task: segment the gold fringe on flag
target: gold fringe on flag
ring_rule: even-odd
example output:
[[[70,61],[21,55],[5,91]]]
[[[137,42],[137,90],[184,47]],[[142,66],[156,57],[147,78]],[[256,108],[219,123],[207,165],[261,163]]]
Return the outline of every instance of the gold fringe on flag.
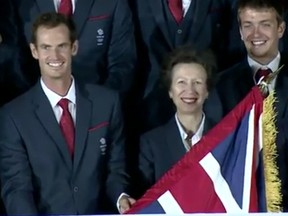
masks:
[[[263,123],[262,129],[263,143],[263,155],[265,182],[266,195],[267,211],[270,212],[282,212],[281,205],[282,201],[281,188],[281,182],[279,178],[279,172],[278,167],[276,161],[277,156],[276,142],[276,138],[277,132],[275,123],[276,119],[276,114],[274,106],[275,100],[276,100],[274,92],[270,92],[264,101],[263,113],[262,117]]]

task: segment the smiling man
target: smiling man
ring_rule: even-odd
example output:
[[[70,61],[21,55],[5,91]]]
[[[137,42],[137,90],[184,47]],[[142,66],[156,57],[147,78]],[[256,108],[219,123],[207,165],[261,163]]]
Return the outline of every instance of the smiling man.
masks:
[[[265,66],[267,65],[277,57],[279,40],[282,37],[285,30],[285,24],[283,20],[282,12],[277,10],[277,8],[260,8],[258,9],[253,7],[252,3],[250,7],[244,7],[240,5],[238,12],[241,38],[245,45],[249,58],[254,61],[258,62],[258,64]]]
[[[288,181],[287,174],[287,167],[288,163],[286,154],[287,150],[287,139],[286,135],[287,131],[282,131],[283,125],[288,125],[288,96],[287,92],[288,80],[288,59],[285,54],[279,52],[279,40],[283,36],[285,29],[285,23],[283,19],[283,7],[280,0],[238,0],[238,17],[240,34],[246,48],[247,56],[243,61],[233,66],[220,74],[218,82],[214,91],[209,96],[205,109],[208,116],[216,121],[224,117],[230,111],[246,96],[253,86],[257,84],[258,78],[266,73],[273,73],[279,68],[284,65],[277,77],[268,86],[270,91],[275,89],[277,100],[275,105],[277,114],[277,126],[279,131],[277,139],[278,157],[278,163],[280,174],[280,178],[282,182],[283,204],[284,210],[288,211],[287,188]]]
[[[215,91],[211,92],[206,108],[207,112],[210,113],[210,108],[214,119],[218,121],[234,108],[246,95],[250,90],[258,81],[259,69],[264,70],[268,69],[270,72],[274,72],[287,61],[284,53],[280,53],[278,48],[280,39],[283,35],[286,27],[286,25],[283,19],[284,13],[283,8],[280,1],[266,0],[238,0],[238,17],[240,34],[246,48],[247,53],[247,57],[237,64],[226,70],[220,73],[217,85]],[[285,65],[279,75],[269,86],[270,90],[274,89],[278,92],[282,86],[286,76],[288,69]],[[282,105],[281,114],[285,113]],[[215,102],[217,105],[217,112],[215,109]],[[286,101],[284,97],[282,102]]]
[[[127,190],[127,176],[125,170],[125,161],[123,127],[118,94],[113,91],[97,85],[81,84],[71,74],[72,56],[76,55],[78,48],[75,26],[71,19],[63,15],[55,13],[46,13],[37,18],[33,25],[31,49],[33,57],[38,60],[41,73],[41,77],[37,84],[28,91],[3,107],[0,112],[0,152],[2,196],[7,214],[18,215],[59,214],[97,214],[103,211],[101,203],[110,203],[116,207],[117,203],[120,212],[128,209],[134,200],[123,193]]]
[[[73,59],[72,67],[74,77],[87,83],[99,84],[120,92],[126,95],[132,88],[135,76],[136,52],[133,30],[132,15],[126,0],[110,0],[108,1],[96,0],[10,0],[16,19],[16,26],[18,31],[21,55],[21,64],[23,72],[29,82],[30,86],[34,84],[39,77],[39,68],[29,52],[29,45],[31,37],[31,29],[33,22],[39,14],[50,12],[56,12],[65,14],[69,16],[74,20],[77,30],[77,38],[81,45],[76,56]]]

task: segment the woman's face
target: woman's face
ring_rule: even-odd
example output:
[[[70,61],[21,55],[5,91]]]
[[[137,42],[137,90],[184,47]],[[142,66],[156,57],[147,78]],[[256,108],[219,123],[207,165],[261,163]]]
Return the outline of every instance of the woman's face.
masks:
[[[207,81],[207,74],[203,66],[199,64],[193,63],[179,63],[173,67],[172,71],[171,84],[169,92],[169,95],[176,107],[178,115],[179,114],[185,115],[190,114],[196,114],[202,111],[203,105],[208,96]]]

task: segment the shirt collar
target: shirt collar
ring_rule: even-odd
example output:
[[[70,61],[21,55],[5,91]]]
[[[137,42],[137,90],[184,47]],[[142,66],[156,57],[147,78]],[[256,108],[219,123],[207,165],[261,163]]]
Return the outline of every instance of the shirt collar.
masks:
[[[63,98],[67,98],[68,100],[74,104],[76,104],[76,97],[75,82],[73,76],[72,78],[72,82],[70,87],[66,95],[62,97],[48,88],[43,81],[41,77],[40,82],[42,88],[50,103],[52,107],[55,107],[59,101],[59,100]]]
[[[193,136],[194,139],[194,137],[198,140],[200,140],[203,134],[204,129],[205,115],[206,114],[202,113],[202,117],[200,125],[196,132]],[[186,139],[188,135],[185,131],[178,118],[177,113],[175,115],[175,119],[181,136],[181,139],[184,140]]]
[[[280,55],[279,51],[277,55],[272,61],[271,60],[269,64],[265,65],[263,65],[257,62],[250,57],[249,56],[247,57],[249,66],[250,66],[255,74],[257,70],[261,68],[267,68],[271,69],[272,72],[274,72],[279,68],[280,60]]]

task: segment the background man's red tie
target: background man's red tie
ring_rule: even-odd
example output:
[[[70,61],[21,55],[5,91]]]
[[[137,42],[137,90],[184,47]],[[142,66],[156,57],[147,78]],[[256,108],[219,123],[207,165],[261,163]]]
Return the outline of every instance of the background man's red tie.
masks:
[[[171,13],[178,24],[180,24],[183,18],[183,11],[182,4],[182,0],[169,0],[168,3],[169,8]]]
[[[68,146],[68,149],[71,156],[73,159],[74,150],[74,146],[75,132],[74,123],[71,115],[68,108],[69,100],[64,98],[58,102],[58,104],[63,110],[62,117],[61,115],[60,122],[60,127]]]
[[[67,16],[72,16],[73,10],[72,4],[72,0],[61,0],[60,5],[58,9],[58,13],[59,13],[63,14]]]
[[[264,77],[263,81],[264,80],[265,82],[266,77],[271,73],[272,73],[271,69],[267,68],[260,68],[260,70],[259,68],[255,74],[255,82],[258,83],[261,77]]]

